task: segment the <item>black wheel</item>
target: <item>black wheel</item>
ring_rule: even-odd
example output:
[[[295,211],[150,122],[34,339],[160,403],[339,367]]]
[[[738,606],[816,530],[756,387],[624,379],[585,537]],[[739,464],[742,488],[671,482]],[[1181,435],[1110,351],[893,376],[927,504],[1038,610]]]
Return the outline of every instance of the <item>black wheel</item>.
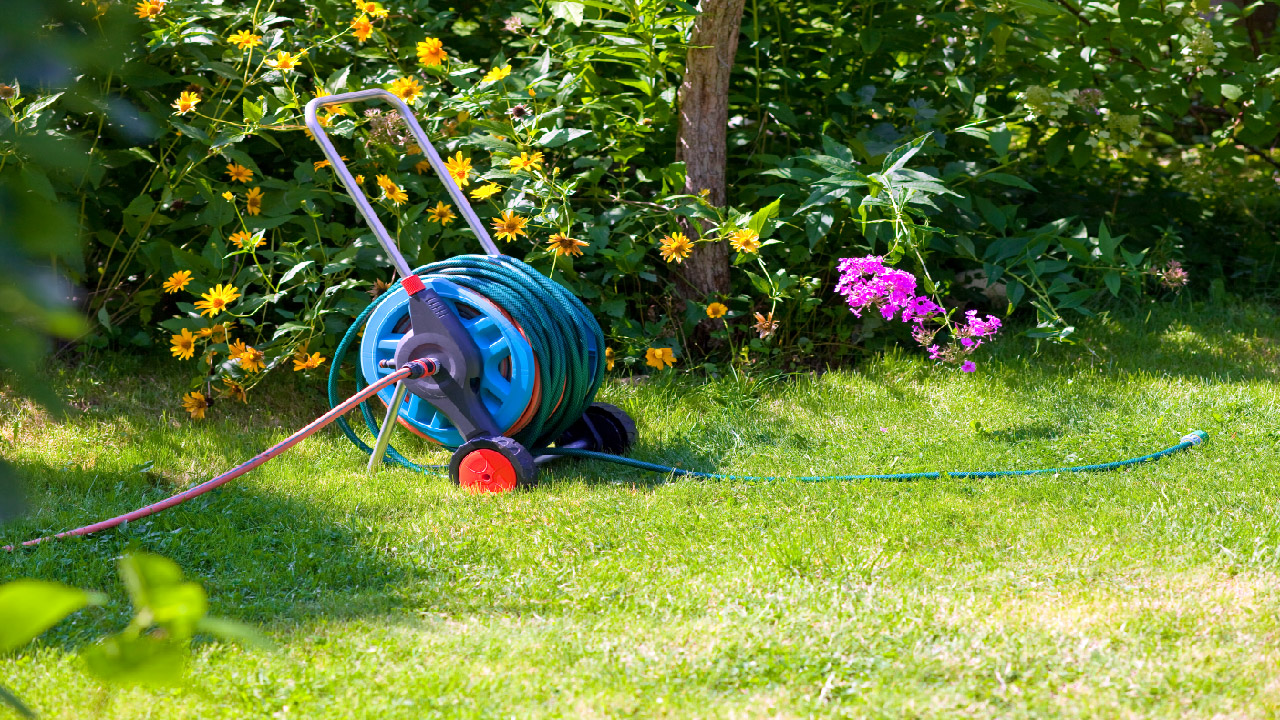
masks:
[[[634,421],[625,411],[613,405],[601,402],[594,402],[584,413],[584,418],[590,422],[595,430],[600,442],[600,451],[612,454],[625,454],[634,444],[637,438],[637,429]]]
[[[454,452],[449,465],[450,478],[462,487],[479,492],[507,492],[520,487],[533,487],[537,481],[537,471],[532,454],[520,443],[510,438],[500,436],[473,439],[465,443]]]

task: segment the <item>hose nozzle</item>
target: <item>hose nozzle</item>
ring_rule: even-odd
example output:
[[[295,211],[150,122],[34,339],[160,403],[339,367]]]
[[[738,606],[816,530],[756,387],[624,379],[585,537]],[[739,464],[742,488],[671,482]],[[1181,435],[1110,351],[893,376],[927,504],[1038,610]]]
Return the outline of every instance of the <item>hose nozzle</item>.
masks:
[[[1208,435],[1203,431],[1197,430],[1181,438],[1181,443],[1188,443],[1192,445],[1199,445],[1208,440]]]

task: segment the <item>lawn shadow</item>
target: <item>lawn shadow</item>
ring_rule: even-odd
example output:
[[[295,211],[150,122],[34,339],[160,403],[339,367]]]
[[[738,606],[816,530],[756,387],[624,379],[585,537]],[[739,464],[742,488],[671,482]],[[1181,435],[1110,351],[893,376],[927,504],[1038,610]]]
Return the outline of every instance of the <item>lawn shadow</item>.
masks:
[[[383,532],[361,522],[361,516],[335,517],[312,505],[231,483],[166,511],[91,536],[50,541],[11,553],[0,570],[0,583],[20,578],[42,579],[109,593],[112,599],[106,610],[89,613],[94,619],[47,641],[77,643],[122,628],[128,617],[127,600],[115,572],[115,560],[129,549],[152,552],[177,561],[189,578],[199,581],[209,594],[210,614],[255,624],[303,619],[314,615],[343,616],[383,613],[405,605],[392,588],[422,577],[424,571],[390,557],[382,547]],[[33,512],[0,528],[0,546],[20,542],[112,517],[160,500],[182,489],[157,474],[134,470],[112,471],[76,469],[29,462],[14,462],[17,471],[27,478]]]

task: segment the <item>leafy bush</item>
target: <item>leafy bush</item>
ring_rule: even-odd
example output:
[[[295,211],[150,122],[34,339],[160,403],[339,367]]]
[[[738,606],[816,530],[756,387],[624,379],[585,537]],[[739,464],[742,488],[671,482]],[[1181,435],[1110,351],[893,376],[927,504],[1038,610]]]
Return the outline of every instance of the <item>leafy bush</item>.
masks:
[[[820,349],[823,362],[906,336],[870,316],[856,319],[833,292],[838,258],[869,253],[911,269],[947,312],[983,305],[1005,316],[1029,306],[1043,338],[1069,338],[1073,313],[1187,278],[1167,264],[1181,259],[1214,214],[1186,212],[1224,193],[1203,177],[1228,164],[1240,182],[1270,183],[1276,112],[1269,84],[1278,67],[1234,6],[1127,2],[1114,6],[1038,0],[958,6],[943,2],[860,5],[844,24],[847,6],[779,2],[748,5],[730,105],[730,208],[682,193],[685,170],[673,159],[677,97],[692,7],[655,1],[503,2],[452,10],[414,1],[226,4],[205,0],[98,5],[98,18],[79,26],[90,39],[103,27],[126,22],[132,31],[113,70],[82,75],[78,94],[98,101],[69,104],[31,87],[1,105],[18,129],[89,141],[91,163],[82,177],[54,172],[34,185],[77,201],[83,247],[60,261],[86,292],[86,311],[99,324],[89,343],[160,341],[197,366],[185,405],[199,417],[214,394],[237,401],[273,367],[310,370],[323,364],[339,333],[393,275],[301,123],[301,108],[314,96],[373,86],[389,88],[410,102],[504,249],[568,284],[599,314],[620,364],[662,368],[692,356],[688,332],[711,316],[718,342],[703,348],[707,360],[800,362]],[[479,249],[401,125],[377,108],[351,108],[324,114],[324,121],[412,263]],[[687,301],[669,290],[670,268],[691,250],[675,219],[696,218],[706,230],[698,241],[732,243],[736,279],[725,294]],[[1264,271],[1266,247],[1243,221],[1238,243],[1214,247],[1221,269]],[[1137,223],[1117,210],[1122,202],[1145,209],[1170,207],[1160,228]],[[25,171],[33,159],[0,135],[1,150]],[[1106,178],[1106,193],[1089,185],[1090,177]]]

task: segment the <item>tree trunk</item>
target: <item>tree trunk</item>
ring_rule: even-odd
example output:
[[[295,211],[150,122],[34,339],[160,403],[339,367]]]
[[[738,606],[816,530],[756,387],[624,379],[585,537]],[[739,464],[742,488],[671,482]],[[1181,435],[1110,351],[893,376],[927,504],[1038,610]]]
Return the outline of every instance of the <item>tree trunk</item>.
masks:
[[[745,0],[702,0],[690,38],[684,78],[679,91],[680,124],[678,129],[676,159],[686,162],[685,192],[693,195],[707,190],[709,202],[717,206],[726,205],[726,145],[729,84]],[[697,244],[692,255],[679,266],[677,285],[682,298],[702,302],[710,295],[729,292],[729,255],[726,241]],[[681,219],[682,230],[693,239],[700,237],[703,231],[697,224]]]

